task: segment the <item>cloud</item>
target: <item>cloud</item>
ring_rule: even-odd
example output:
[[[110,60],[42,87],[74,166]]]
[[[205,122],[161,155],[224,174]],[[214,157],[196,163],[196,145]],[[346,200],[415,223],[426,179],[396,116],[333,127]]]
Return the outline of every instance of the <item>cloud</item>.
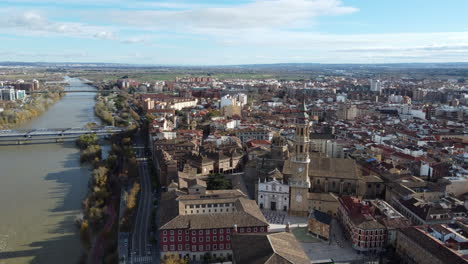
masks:
[[[260,29],[283,28],[301,28],[308,27],[313,20],[318,16],[331,15],[338,15],[349,14],[357,11],[359,9],[353,7],[343,6],[342,2],[338,0],[258,0],[251,2],[237,5],[218,7],[204,7],[178,11],[170,10],[149,10],[115,11],[110,12],[110,16],[104,16],[108,19],[113,19],[114,23],[118,23],[126,25],[143,27],[147,29],[170,29],[178,31],[198,33],[216,33],[216,30],[230,31]]]
[[[10,33],[12,32],[24,34],[31,34],[44,36],[44,34],[53,35],[64,35],[78,37],[83,37],[105,39],[110,39],[114,38],[113,33],[107,29],[102,27],[87,25],[82,23],[68,22],[57,22],[49,20],[39,13],[32,11],[12,15],[0,14],[0,32]]]
[[[468,45],[456,45],[452,46],[431,46],[413,47],[397,48],[393,47],[371,48],[363,48],[347,49],[343,49],[335,50],[338,52],[344,52],[351,53],[355,52],[359,53],[366,52],[391,52],[420,51],[447,51],[464,52],[468,51]]]

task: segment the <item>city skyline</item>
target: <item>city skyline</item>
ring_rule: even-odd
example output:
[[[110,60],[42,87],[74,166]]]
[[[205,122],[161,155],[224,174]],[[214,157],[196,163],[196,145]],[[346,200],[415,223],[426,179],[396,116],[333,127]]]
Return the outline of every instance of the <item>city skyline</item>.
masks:
[[[2,61],[89,62],[178,65],[221,65],[287,63],[384,63],[419,62],[468,62],[468,44],[467,23],[459,19],[468,6],[466,1],[454,1],[449,5],[436,1],[392,1],[366,2],[351,0],[313,0],[183,1],[68,0],[64,1],[52,0],[7,0],[0,3],[0,39],[2,43],[0,51]]]

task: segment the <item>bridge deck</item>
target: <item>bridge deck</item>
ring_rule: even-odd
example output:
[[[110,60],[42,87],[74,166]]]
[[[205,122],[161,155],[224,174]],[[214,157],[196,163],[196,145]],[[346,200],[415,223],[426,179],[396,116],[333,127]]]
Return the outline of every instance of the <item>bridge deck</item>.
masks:
[[[108,126],[110,127],[103,127],[87,129],[83,128],[61,128],[45,129],[39,128],[41,129],[23,130],[0,130],[0,138],[22,137],[26,137],[31,138],[29,137],[54,136],[78,136],[84,134],[96,134],[103,135],[117,133],[122,132],[123,128]]]

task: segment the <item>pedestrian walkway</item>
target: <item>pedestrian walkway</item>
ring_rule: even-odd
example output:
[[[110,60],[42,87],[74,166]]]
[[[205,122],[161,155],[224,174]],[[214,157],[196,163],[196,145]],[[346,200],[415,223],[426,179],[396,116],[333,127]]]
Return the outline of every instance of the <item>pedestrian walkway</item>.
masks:
[[[261,209],[263,210],[261,210],[266,219],[267,219],[268,223],[273,224],[279,224],[281,225],[286,224],[285,221],[285,219],[287,215],[287,213],[283,211],[276,211]]]
[[[133,264],[144,263],[151,263],[153,258],[152,256],[133,256],[132,258],[132,262]]]

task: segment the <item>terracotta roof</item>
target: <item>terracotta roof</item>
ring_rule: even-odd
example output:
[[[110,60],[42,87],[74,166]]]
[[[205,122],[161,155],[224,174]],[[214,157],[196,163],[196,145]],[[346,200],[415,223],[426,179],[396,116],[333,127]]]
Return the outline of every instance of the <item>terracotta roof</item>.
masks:
[[[233,190],[227,190],[225,191],[208,191],[204,194],[197,194],[189,195],[183,194],[177,195],[173,192],[163,194],[161,200],[161,211],[165,213],[161,215],[160,224],[160,229],[200,229],[221,228],[232,227],[236,225],[239,227],[253,227],[257,226],[261,227],[268,226],[268,223],[255,202],[255,201],[246,198],[242,192]],[[236,209],[234,212],[201,214],[194,214],[184,215],[180,213],[179,206],[184,206],[187,204],[225,203],[227,202],[233,202]]]
[[[454,264],[466,264],[467,262],[462,256],[451,250],[447,247],[435,239],[431,238],[431,236],[427,233],[425,231],[423,227],[408,227],[400,229],[398,235],[402,234],[412,241],[416,244],[423,248],[433,256],[440,260],[440,262]]]
[[[321,157],[315,156],[310,158],[311,161],[309,167],[309,176],[312,177],[342,178],[351,179],[358,179],[360,176],[355,160],[351,159]],[[292,161],[290,160],[286,160],[283,167],[283,174],[292,174],[297,173],[293,170]]]
[[[263,264],[309,264],[310,260],[309,259],[292,233],[280,232],[280,233],[256,235],[238,234],[232,236],[233,253],[236,263]]]

